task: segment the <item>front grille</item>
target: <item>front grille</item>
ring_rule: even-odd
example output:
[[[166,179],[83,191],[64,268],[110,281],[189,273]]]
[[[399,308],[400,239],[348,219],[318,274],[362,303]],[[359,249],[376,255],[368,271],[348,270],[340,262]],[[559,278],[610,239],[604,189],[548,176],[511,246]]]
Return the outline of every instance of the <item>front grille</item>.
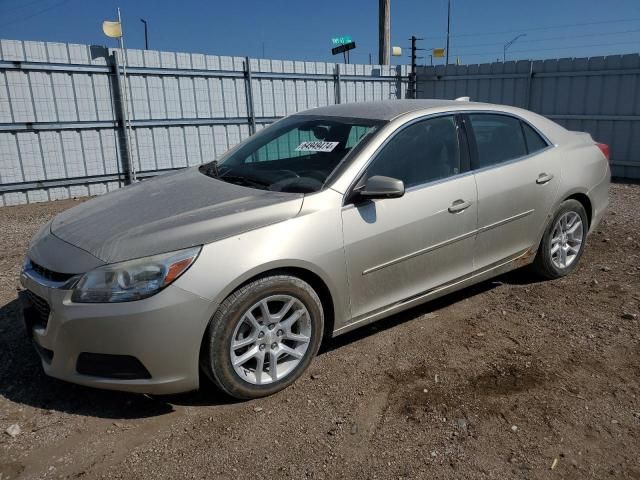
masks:
[[[65,282],[74,276],[74,274],[68,274],[52,271],[32,261],[30,263],[31,269],[35,272],[40,276],[48,280],[55,282]]]
[[[33,326],[44,329],[46,329],[48,322],[50,311],[50,307],[47,301],[34,293],[26,289],[27,296],[34,311],[36,315],[33,316]]]

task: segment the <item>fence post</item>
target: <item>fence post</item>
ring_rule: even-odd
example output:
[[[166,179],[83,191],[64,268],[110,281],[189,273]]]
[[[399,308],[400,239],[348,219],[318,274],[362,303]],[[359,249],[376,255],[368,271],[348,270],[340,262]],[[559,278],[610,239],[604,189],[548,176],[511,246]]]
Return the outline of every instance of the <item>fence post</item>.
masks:
[[[123,99],[123,95],[122,84],[119,72],[119,63],[116,50],[111,55],[113,68],[112,81],[113,102],[115,109],[117,125],[117,135],[120,147],[121,164],[124,175],[124,181],[125,185],[129,185],[133,182],[131,166],[131,148],[127,131],[125,105]]]
[[[250,135],[256,134],[256,128],[255,111],[253,95],[252,80],[252,76],[250,62],[248,55],[245,59],[245,77],[246,97],[248,117]]]
[[[334,79],[335,101],[336,105],[341,103],[341,86],[340,65],[336,63]]]
[[[530,106],[531,98],[531,90],[534,73],[533,70],[533,61],[530,61],[530,65],[529,74],[527,81],[525,104],[524,108],[528,110],[529,110]]]

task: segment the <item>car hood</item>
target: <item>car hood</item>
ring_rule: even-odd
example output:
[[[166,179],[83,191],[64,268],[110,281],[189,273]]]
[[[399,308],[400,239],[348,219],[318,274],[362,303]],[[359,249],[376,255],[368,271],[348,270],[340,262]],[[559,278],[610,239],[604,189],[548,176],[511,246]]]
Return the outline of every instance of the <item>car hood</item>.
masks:
[[[212,178],[200,173],[196,167],[178,172],[160,176],[85,202],[56,216],[49,227],[53,236],[90,254],[104,263],[112,263],[204,244],[294,217],[301,210],[303,194],[273,192],[243,187]]]

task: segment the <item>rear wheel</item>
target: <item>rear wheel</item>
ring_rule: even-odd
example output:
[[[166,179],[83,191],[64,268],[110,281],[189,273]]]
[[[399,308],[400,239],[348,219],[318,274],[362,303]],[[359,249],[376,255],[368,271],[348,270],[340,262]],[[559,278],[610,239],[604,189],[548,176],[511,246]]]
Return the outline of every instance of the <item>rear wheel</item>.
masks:
[[[318,351],[324,326],[321,302],[314,290],[305,282],[296,277],[285,275],[275,275],[253,281],[230,295],[221,305],[210,322],[205,336],[201,362],[204,371],[218,387],[230,395],[240,399],[256,398],[272,394],[290,385],[302,374]]]
[[[543,277],[550,279],[558,278],[567,275],[575,269],[584,250],[588,226],[588,219],[583,205],[576,200],[570,199],[562,203],[545,231],[533,265],[534,270]]]

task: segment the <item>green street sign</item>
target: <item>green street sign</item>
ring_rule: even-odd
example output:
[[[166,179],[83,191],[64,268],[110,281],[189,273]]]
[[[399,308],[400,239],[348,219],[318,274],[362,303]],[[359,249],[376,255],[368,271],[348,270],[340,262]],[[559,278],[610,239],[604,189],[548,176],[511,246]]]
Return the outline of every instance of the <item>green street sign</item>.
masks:
[[[352,37],[348,35],[346,36],[336,37],[331,39],[333,45],[336,46],[344,45],[352,42]]]

